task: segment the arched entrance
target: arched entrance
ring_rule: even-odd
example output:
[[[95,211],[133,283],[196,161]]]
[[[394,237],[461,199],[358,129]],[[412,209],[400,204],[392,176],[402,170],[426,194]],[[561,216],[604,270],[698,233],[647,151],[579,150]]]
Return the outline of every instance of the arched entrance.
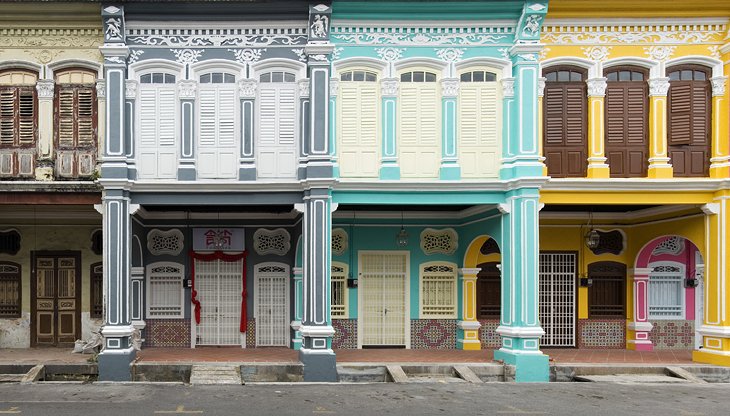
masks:
[[[645,245],[638,254],[634,271],[634,296],[636,300],[633,317],[635,331],[633,339],[635,345],[645,337],[651,348],[664,349],[697,349],[701,344],[701,337],[697,331],[701,325],[704,312],[703,292],[704,288],[704,261],[700,249],[690,240],[682,236],[671,235],[656,238]],[[633,344],[630,332],[629,347]]]
[[[501,337],[495,332],[500,322],[501,294],[501,251],[495,239],[487,235],[483,235],[474,239],[467,249],[464,260],[464,267],[461,271],[464,299],[464,320],[459,322],[465,338],[473,336],[481,349],[501,347]]]

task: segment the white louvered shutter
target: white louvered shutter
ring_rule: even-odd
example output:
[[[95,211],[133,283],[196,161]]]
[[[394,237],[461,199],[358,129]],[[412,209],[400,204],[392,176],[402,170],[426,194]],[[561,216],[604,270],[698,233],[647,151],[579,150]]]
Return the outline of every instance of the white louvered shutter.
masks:
[[[238,143],[236,132],[236,96],[235,89],[231,86],[227,84],[213,87],[209,86],[201,87],[199,96],[200,120],[200,126],[198,146],[199,153],[198,162],[198,173],[201,178],[236,178],[237,167]]]
[[[292,83],[262,83],[260,88],[259,103],[259,129],[258,162],[258,176],[262,178],[296,178],[297,159],[296,136],[296,85]]]
[[[499,149],[498,132],[500,116],[497,98],[497,82],[484,83],[478,82],[471,83],[463,82],[460,87],[458,105],[459,141],[458,146],[460,163],[462,170],[462,178],[473,178],[496,177],[498,173],[498,159]]]
[[[141,86],[140,91],[140,107],[139,150],[140,161],[138,169],[141,178],[175,178],[177,167],[176,122],[175,114],[176,100],[174,87],[164,86]]]
[[[379,162],[378,126],[377,84],[373,82],[341,82],[339,98],[340,104],[340,116],[338,122],[340,129],[338,134],[341,172],[343,177],[377,177]]]
[[[401,83],[399,114],[399,140],[401,168],[401,175],[405,178],[434,178],[438,176],[441,153],[439,121],[440,107],[440,101],[436,83]]]

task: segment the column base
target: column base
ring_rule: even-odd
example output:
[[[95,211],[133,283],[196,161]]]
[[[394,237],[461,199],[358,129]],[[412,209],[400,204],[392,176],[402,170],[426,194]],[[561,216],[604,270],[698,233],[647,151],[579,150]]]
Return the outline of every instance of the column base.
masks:
[[[653,344],[651,341],[637,340],[627,340],[627,350],[642,351],[653,351]]]
[[[589,165],[587,168],[587,178],[598,179],[606,179],[610,177],[610,169],[608,165],[602,164],[604,165]]]
[[[306,382],[338,382],[338,377],[336,367],[336,356],[332,349],[322,349],[312,350],[314,349],[301,348],[299,351],[299,359],[303,365],[303,380]]]
[[[239,172],[238,177],[238,181],[255,181],[257,178],[257,172],[255,167],[251,166],[240,166],[238,172]]]
[[[177,179],[180,181],[195,181],[197,178],[197,172],[195,166],[179,166],[177,173]]]
[[[130,365],[136,357],[136,352],[132,347],[123,350],[115,349],[104,349],[98,356],[98,381],[132,381],[131,369]]]
[[[460,167],[455,164],[450,164],[448,165],[442,165],[440,168],[440,172],[439,174],[440,180],[457,180],[461,179],[461,174]]]
[[[694,362],[709,364],[715,365],[726,366],[730,367],[730,351],[720,351],[703,349],[693,351],[692,358]]]
[[[514,377],[514,381],[519,382],[549,382],[549,357],[541,352],[534,353],[532,352],[527,353],[519,350],[509,350],[502,348],[494,352],[494,360],[502,360],[506,365],[514,366],[515,370]]]
[[[476,321],[457,321],[457,349],[468,350],[481,350],[481,343],[479,339],[479,329],[481,326],[480,322]]]
[[[384,180],[400,180],[400,170],[399,166],[395,165],[381,165],[379,173],[379,179]]]
[[[655,179],[669,179],[673,178],[673,167],[670,165],[654,165],[656,166],[649,165],[648,170],[647,177]]]

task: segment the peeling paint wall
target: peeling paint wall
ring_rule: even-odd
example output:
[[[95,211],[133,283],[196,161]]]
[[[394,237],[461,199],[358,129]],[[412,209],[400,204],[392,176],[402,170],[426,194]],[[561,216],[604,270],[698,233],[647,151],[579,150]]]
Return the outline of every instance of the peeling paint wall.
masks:
[[[0,319],[0,348],[30,348],[30,312],[24,311],[20,318],[12,319]]]

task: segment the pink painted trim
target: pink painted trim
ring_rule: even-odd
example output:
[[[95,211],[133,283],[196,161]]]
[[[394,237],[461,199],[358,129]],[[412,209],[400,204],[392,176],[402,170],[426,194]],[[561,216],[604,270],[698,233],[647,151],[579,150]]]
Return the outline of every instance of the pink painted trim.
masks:
[[[636,343],[634,349],[637,351],[653,351],[653,344],[651,343],[646,344],[642,343]]]
[[[640,251],[637,257],[635,268],[646,268],[650,262],[651,258],[651,254],[656,247],[672,236],[664,236],[655,239],[645,245]]]
[[[646,322],[648,318],[648,290],[647,292],[648,277],[647,279],[637,280],[635,279],[634,285],[634,289],[636,294],[636,299],[637,303],[636,308],[636,322]]]
[[[695,288],[686,288],[685,293],[685,303],[686,319],[694,321],[695,319]]]

